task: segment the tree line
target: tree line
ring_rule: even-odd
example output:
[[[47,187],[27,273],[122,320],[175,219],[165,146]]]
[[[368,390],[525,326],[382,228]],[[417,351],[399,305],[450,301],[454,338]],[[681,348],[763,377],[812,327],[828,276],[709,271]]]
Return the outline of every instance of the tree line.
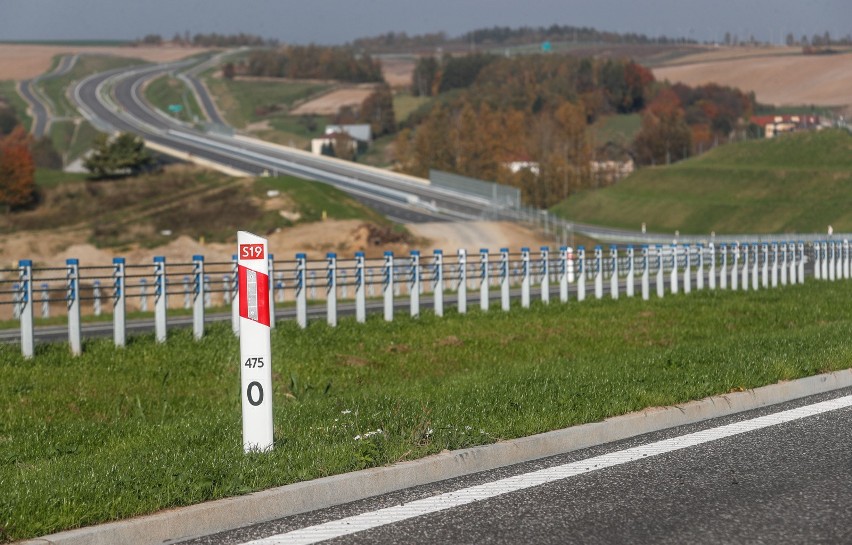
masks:
[[[350,48],[344,47],[309,46],[286,46],[279,48],[252,51],[246,58],[235,65],[235,74],[254,76],[302,79],[331,79],[353,83],[384,82],[381,62],[368,54],[358,54]]]
[[[265,38],[256,35],[244,33],[230,34],[208,33],[197,33],[193,35],[188,31],[175,33],[170,41],[173,45],[203,47],[237,47],[246,46],[253,47],[278,46],[278,40]],[[137,39],[135,43],[139,45],[163,45],[166,41],[161,34],[152,33]]]

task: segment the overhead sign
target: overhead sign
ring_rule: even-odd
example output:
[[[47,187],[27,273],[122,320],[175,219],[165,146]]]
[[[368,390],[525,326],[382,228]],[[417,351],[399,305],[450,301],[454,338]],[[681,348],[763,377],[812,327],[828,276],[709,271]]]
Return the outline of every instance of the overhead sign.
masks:
[[[270,320],[268,259],[267,240],[247,232],[239,231],[238,236],[238,277],[240,333],[241,399],[243,423],[243,445],[246,452],[272,450],[273,444]]]

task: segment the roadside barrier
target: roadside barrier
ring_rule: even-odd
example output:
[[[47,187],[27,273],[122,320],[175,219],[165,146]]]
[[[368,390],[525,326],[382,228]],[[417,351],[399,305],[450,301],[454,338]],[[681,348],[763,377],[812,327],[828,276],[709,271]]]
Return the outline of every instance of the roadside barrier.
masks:
[[[354,312],[357,323],[365,322],[370,311],[381,313],[385,322],[394,320],[396,306],[405,301],[410,317],[419,317],[424,294],[431,295],[432,313],[441,317],[453,303],[459,313],[466,314],[471,297],[478,298],[481,311],[490,311],[492,298],[499,299],[501,310],[510,312],[513,298],[519,299],[522,308],[529,308],[535,290],[543,303],[549,303],[553,294],[563,303],[586,300],[588,283],[592,283],[595,299],[603,299],[606,280],[610,299],[637,296],[649,300],[654,282],[656,297],[705,290],[758,290],[803,283],[806,269],[818,280],[848,279],[852,273],[849,240],[807,243],[784,241],[748,243],[645,245],[610,246],[607,259],[601,246],[596,246],[590,255],[582,245],[575,250],[563,245],[557,254],[542,246],[536,256],[525,246],[517,254],[504,247],[495,254],[480,248],[478,259],[471,259],[465,249],[445,254],[440,249],[425,257],[415,249],[406,257],[387,252],[380,258],[368,258],[358,251],[352,259],[341,259],[333,252],[320,261],[299,253],[293,261],[275,261],[273,255],[268,256],[269,277],[276,279],[269,292],[270,326],[275,328],[275,317],[294,317],[300,328],[307,328],[312,308],[325,305],[325,321],[333,328],[343,312]],[[191,326],[195,340],[203,339],[207,320],[231,318],[233,333],[239,335],[239,291],[236,254],[229,262],[207,262],[202,255],[194,255],[190,261],[173,263],[156,256],[151,264],[126,264],[125,258],[114,258],[112,266],[85,266],[76,259],[68,259],[65,267],[36,267],[31,260],[20,260],[17,269],[0,270],[0,312],[7,307],[12,319],[19,321],[21,352],[27,359],[35,356],[35,305],[40,306],[39,318],[55,322],[64,305],[70,354],[82,353],[83,317],[111,314],[115,347],[126,346],[128,317],[150,319],[149,298],[153,303],[154,332],[157,343],[166,343],[170,325]],[[326,289],[317,289],[318,280]]]

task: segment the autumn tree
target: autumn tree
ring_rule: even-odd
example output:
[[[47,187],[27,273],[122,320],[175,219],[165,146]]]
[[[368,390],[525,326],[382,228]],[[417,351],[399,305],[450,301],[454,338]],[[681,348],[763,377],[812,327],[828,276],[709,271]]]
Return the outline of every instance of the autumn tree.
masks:
[[[7,210],[14,210],[25,206],[33,202],[35,198],[35,165],[29,147],[29,138],[24,128],[20,125],[7,136],[0,141],[0,204]]]
[[[663,88],[643,113],[642,120],[642,127],[635,139],[634,148],[638,161],[643,164],[659,164],[672,162],[685,158],[690,154],[692,146],[690,129],[685,120],[684,110],[676,93],[669,88]]]
[[[396,123],[393,102],[393,96],[390,87],[386,84],[380,84],[363,102],[361,107],[360,116],[361,121],[371,124],[372,136],[377,137],[396,132]]]
[[[412,77],[411,93],[415,96],[432,96],[436,91],[435,87],[439,79],[440,71],[438,60],[433,56],[420,57],[416,64]]]
[[[236,73],[235,66],[233,62],[229,62],[225,64],[224,63],[222,71],[222,75],[225,79],[232,80],[234,79]]]

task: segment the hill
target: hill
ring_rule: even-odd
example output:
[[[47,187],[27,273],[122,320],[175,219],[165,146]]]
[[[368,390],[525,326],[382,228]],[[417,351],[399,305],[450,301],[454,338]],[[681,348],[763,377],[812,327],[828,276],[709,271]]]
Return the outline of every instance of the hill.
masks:
[[[722,146],[699,157],[669,166],[643,168],[614,186],[602,190],[582,192],[553,207],[553,212],[574,221],[635,229],[645,222],[649,231],[692,233],[742,233],[825,232],[828,224],[838,231],[852,231],[852,210],[848,205],[852,200],[852,136],[845,131],[831,130],[787,135],[776,139],[744,142]]]

